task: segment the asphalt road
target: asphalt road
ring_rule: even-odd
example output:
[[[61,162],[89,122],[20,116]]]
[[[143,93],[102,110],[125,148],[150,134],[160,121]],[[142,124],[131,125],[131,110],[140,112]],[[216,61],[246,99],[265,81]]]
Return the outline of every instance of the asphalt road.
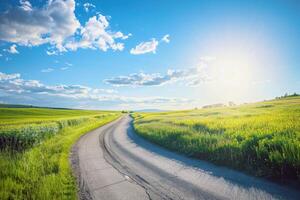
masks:
[[[128,116],[124,116],[118,120],[95,130],[83,136],[73,148],[72,163],[74,170],[78,177],[78,181],[80,186],[80,199],[87,199],[116,200],[123,199],[133,200],[154,199],[241,199],[255,199],[259,200],[270,199],[299,199],[300,195],[299,191],[261,179],[249,176],[239,172],[205,162],[189,158],[169,151],[161,148],[146,141],[135,134],[132,127],[132,119]]]

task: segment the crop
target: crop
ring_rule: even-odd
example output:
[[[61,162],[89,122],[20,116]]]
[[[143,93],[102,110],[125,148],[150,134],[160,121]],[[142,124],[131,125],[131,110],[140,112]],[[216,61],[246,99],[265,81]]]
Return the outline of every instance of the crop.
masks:
[[[88,121],[92,117],[104,117],[107,113],[103,112],[103,113],[93,111],[77,110],[44,109],[34,108],[0,108],[0,150],[5,150],[3,149],[21,151],[40,143],[44,140],[51,137],[55,135],[64,128],[71,126],[75,126]]]
[[[94,111],[74,110],[23,108],[0,108],[0,136],[1,140],[0,161],[0,199],[77,199],[77,189],[76,182],[71,169],[69,158],[71,148],[74,143],[80,136],[89,131],[105,124],[119,117],[121,113],[117,112]]]
[[[78,125],[88,120],[88,118],[77,118],[79,119],[74,119],[60,120],[56,121],[37,124],[36,123],[32,124],[18,125],[12,125],[0,126],[0,148],[2,149],[19,150],[17,151],[23,150],[36,144],[41,142],[45,139],[50,137],[58,133],[62,129],[69,126],[73,126]]]
[[[137,133],[147,139],[157,144],[167,148],[192,157],[209,161],[219,165],[223,165],[248,172],[254,175],[280,180],[300,180],[300,97],[289,97],[281,99],[237,106],[183,111],[155,113],[134,113],[134,127]]]

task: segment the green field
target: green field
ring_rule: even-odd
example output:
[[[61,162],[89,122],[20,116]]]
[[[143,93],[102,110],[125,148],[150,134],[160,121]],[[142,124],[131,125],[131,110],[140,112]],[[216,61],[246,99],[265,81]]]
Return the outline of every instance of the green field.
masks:
[[[300,179],[300,97],[289,97],[281,99],[229,107],[209,108],[203,109],[172,112],[150,113],[134,113],[134,127],[138,134],[151,141],[159,145],[186,155],[244,171],[254,175],[279,180],[296,180],[298,183]]]
[[[69,159],[70,150],[72,146],[80,136],[89,131],[105,124],[119,117],[122,113],[118,112],[96,111],[58,109],[35,108],[0,108],[0,145],[1,149],[0,154],[0,199],[77,199],[77,192],[76,181],[72,174]]]

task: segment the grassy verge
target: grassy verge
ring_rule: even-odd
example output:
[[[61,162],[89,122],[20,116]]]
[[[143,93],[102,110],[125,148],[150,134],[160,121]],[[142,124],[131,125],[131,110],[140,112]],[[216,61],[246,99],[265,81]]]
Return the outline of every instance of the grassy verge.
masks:
[[[77,199],[77,192],[76,181],[72,174],[71,167],[69,161],[69,155],[71,147],[80,136],[89,131],[105,124],[115,119],[121,115],[119,113],[107,114],[99,117],[99,113],[93,113],[93,116],[89,116],[84,122],[76,124],[68,125],[59,130],[56,134],[46,138],[41,142],[33,146],[22,151],[2,150],[0,153],[0,199]]]
[[[138,113],[134,114],[134,126],[137,133],[149,140],[157,144],[189,156],[209,161],[222,165],[245,171],[254,175],[282,180],[295,180],[299,182],[300,176],[300,97],[290,97],[277,100],[239,106],[225,107],[173,112],[155,113]]]

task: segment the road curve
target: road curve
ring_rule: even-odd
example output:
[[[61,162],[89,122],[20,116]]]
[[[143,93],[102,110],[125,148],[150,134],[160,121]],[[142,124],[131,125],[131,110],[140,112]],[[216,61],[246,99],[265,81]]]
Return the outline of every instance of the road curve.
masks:
[[[93,131],[81,137],[74,147],[72,155],[72,165],[78,178],[81,199],[96,199],[113,200],[126,199],[131,200],[154,199],[241,199],[255,199],[259,200],[268,199],[299,199],[300,193],[299,191],[264,180],[246,175],[242,173],[222,167],[216,166],[206,162],[193,159],[177,154],[161,148],[146,141],[134,133],[132,126],[132,120],[129,116],[125,116],[117,120]]]

